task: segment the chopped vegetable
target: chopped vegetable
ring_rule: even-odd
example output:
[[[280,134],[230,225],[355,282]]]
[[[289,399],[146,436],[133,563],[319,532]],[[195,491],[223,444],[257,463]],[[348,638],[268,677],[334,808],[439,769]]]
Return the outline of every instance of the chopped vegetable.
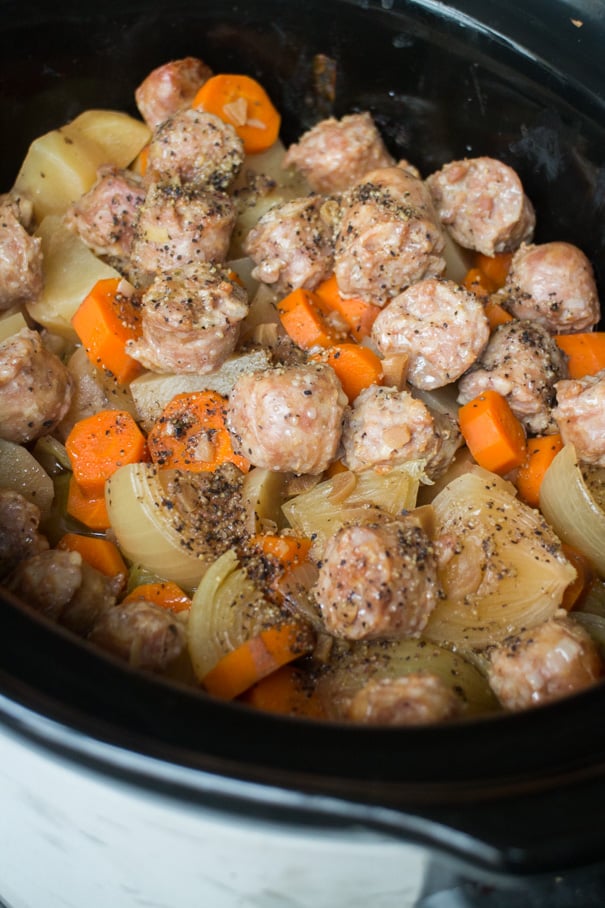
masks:
[[[497,288],[496,283],[477,267],[472,267],[467,273],[464,278],[463,284],[465,288],[473,292],[478,296],[486,300]]]
[[[263,87],[254,79],[245,75],[217,74],[206,81],[201,87],[193,100],[192,105],[214,114],[233,126],[244,143],[244,149],[247,154],[254,154],[267,150],[274,144],[278,137],[281,120],[280,116]]]
[[[477,253],[475,257],[475,265],[478,270],[495,285],[495,290],[504,286],[513,256],[510,252],[497,253],[491,257],[481,253]]]
[[[69,481],[66,509],[68,514],[90,529],[94,530],[103,531],[110,527],[110,523],[104,495],[92,497],[84,493],[72,474]]]
[[[321,361],[326,361],[335,371],[350,402],[354,401],[361,391],[373,384],[380,384],[383,373],[381,360],[371,349],[356,343],[342,343],[328,348],[324,354],[313,357]]]
[[[122,601],[127,602],[143,599],[174,612],[186,611],[191,605],[191,599],[178,585],[171,581],[155,581],[141,584],[132,589]]]
[[[65,446],[70,459],[75,479],[84,493],[92,497],[101,497],[104,493],[105,481],[121,466],[136,463],[147,459],[146,439],[131,414],[122,410],[102,410],[77,422],[66,439]]]
[[[260,548],[264,554],[277,559],[285,569],[291,569],[307,559],[313,541],[305,537],[285,535],[267,534],[255,534],[250,541],[251,545]]]
[[[139,337],[141,333],[140,315],[128,292],[129,284],[118,278],[110,278],[97,281],[72,317],[72,324],[90,359],[95,365],[112,373],[119,384],[128,383],[142,372],[142,366],[126,352],[126,343]]]
[[[87,563],[102,573],[108,576],[127,575],[127,568],[118,548],[113,542],[105,538],[82,535],[74,533],[66,533],[57,544],[57,548],[69,551],[78,552]]]
[[[500,325],[513,320],[513,316],[493,298],[490,298],[485,303],[484,310],[489,322],[490,330],[493,331]]]
[[[569,585],[565,591],[561,605],[565,609],[569,611],[580,605],[596,579],[596,573],[592,562],[579,550],[569,544],[563,543],[562,548],[564,555],[576,570],[576,578]]]
[[[148,435],[148,444],[151,460],[162,468],[176,468],[196,472],[213,471],[226,462],[234,463],[242,472],[248,472],[250,465],[246,458],[235,453],[232,446],[231,437],[225,425],[225,412],[226,398],[212,389],[195,392],[177,394],[165,408]]]
[[[525,458],[516,475],[515,482],[521,500],[535,508],[539,507],[540,488],[546,471],[556,455],[563,448],[563,442],[559,433],[551,435],[535,437],[528,440]]]
[[[346,299],[341,296],[335,274],[319,284],[315,291],[325,305],[339,315],[347,324],[351,333],[357,340],[361,340],[371,334],[372,325],[381,310],[379,306],[373,304],[357,298]]]
[[[278,302],[277,307],[281,322],[286,332],[295,343],[303,349],[310,349],[314,347],[329,347],[344,339],[345,333],[336,325],[330,323],[329,318],[330,312],[321,299],[316,293],[301,288],[297,288]]]
[[[587,375],[593,375],[605,368],[605,332],[596,331],[587,333],[565,334],[556,335],[555,340],[560,349],[566,354],[569,377],[573,379],[579,379]]]
[[[308,682],[308,678],[294,665],[288,664],[273,672],[245,692],[240,699],[252,707],[281,715],[296,715],[316,719],[325,718],[326,714],[322,701],[315,693],[314,689]]]
[[[460,429],[468,447],[477,463],[486,469],[498,474],[506,474],[523,463],[526,451],[526,439],[523,427],[512,411],[506,399],[495,391],[488,389],[461,407],[458,414]]]

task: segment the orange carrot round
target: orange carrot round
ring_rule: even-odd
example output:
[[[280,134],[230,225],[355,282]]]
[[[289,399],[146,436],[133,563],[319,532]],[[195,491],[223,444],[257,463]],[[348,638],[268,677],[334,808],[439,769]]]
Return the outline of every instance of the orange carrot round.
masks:
[[[334,370],[339,379],[345,393],[348,397],[350,402],[354,401],[361,391],[373,384],[379,384],[382,378],[382,367],[380,358],[369,348],[356,343],[341,343],[327,349],[326,353],[312,358],[327,362]]]
[[[475,257],[475,265],[495,286],[495,290],[504,287],[512,259],[512,253],[508,252],[497,253],[493,256],[488,256],[478,252]]]
[[[460,429],[472,456],[479,465],[497,474],[505,474],[520,466],[525,457],[526,447],[525,433],[522,425],[513,413],[506,399],[491,389],[484,392],[460,408],[458,414]]]
[[[175,582],[162,580],[141,584],[135,587],[122,601],[127,602],[143,599],[174,612],[186,611],[191,605],[191,599]]]
[[[104,495],[93,497],[85,494],[72,475],[69,482],[66,509],[68,514],[90,529],[94,530],[103,531],[109,527],[110,523]]]
[[[305,537],[271,534],[256,534],[251,537],[250,544],[260,549],[266,555],[276,558],[286,569],[290,569],[303,562],[307,558],[312,545],[312,540]]]
[[[605,368],[605,332],[586,332],[588,333],[566,334],[556,335],[555,340],[560,349],[566,354],[569,377],[573,379],[579,379],[587,375],[593,375]]]
[[[72,466],[74,477],[83,492],[93,498],[103,496],[105,481],[121,466],[146,460],[147,455],[145,438],[131,414],[121,410],[102,410],[77,422],[66,439],[65,446]]]
[[[167,405],[149,433],[148,444],[151,460],[162,468],[177,468],[193,472],[214,471],[222,464],[228,462],[234,463],[243,473],[250,469],[249,460],[234,452],[229,432],[225,424],[226,398],[211,389],[195,392],[186,392],[176,395]]]
[[[206,81],[201,87],[191,104],[215,115],[234,126],[244,145],[244,149],[247,154],[255,154],[266,150],[272,146],[278,138],[281,121],[280,115],[263,87],[254,79],[246,75],[226,74],[217,74]]]
[[[487,299],[497,288],[496,283],[486,274],[477,267],[472,267],[467,273],[464,278],[463,283],[464,287],[483,299]]]
[[[563,442],[560,434],[556,434],[531,438],[527,441],[526,454],[523,462],[516,473],[515,482],[521,500],[533,507],[539,508],[539,501],[540,489],[544,475],[556,455],[563,448]]]
[[[325,718],[326,714],[322,701],[315,693],[312,687],[308,684],[304,674],[296,666],[288,664],[270,674],[247,690],[241,697],[242,701],[255,708],[282,715],[296,715],[316,719]]]
[[[339,315],[346,323],[351,333],[356,340],[361,340],[370,335],[373,324],[381,308],[373,304],[357,298],[344,299],[340,294],[335,274],[330,277],[323,281],[315,289],[315,293],[327,307]]]
[[[57,548],[64,550],[78,552],[84,561],[102,573],[108,576],[127,575],[127,567],[117,546],[110,540],[100,537],[89,536],[72,533],[66,533],[57,544]]]

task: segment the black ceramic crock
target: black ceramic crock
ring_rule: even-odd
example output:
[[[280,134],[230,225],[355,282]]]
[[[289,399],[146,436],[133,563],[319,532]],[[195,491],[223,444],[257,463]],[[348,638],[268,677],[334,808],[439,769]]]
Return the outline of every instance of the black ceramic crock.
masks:
[[[601,293],[605,287],[605,171],[601,165],[605,140],[605,6],[595,0],[458,1],[448,4],[430,0],[332,0],[243,0],[237,4],[218,0],[74,3],[0,3],[0,190],[9,189],[30,140],[92,106],[135,111],[132,90],[153,67],[178,56],[199,55],[216,70],[246,72],[261,80],[283,114],[283,136],[287,143],[323,116],[368,108],[374,115],[394,155],[411,159],[426,175],[451,159],[484,154],[500,157],[517,169],[538,213],[537,240],[562,239],[579,244],[593,260]],[[109,776],[125,778],[144,788],[251,816],[304,824],[314,820],[338,828],[361,824],[426,846],[470,880],[543,881],[590,872],[593,889],[571,905],[605,904],[600,884],[605,844],[605,687],[520,715],[420,729],[365,729],[276,717],[210,698],[134,672],[51,626],[5,596],[0,604],[0,724],[48,750]],[[335,98],[331,99],[315,80],[313,61],[320,53],[336,62]],[[139,757],[152,755],[163,769],[155,774]],[[478,889],[485,905],[496,904],[494,890]]]

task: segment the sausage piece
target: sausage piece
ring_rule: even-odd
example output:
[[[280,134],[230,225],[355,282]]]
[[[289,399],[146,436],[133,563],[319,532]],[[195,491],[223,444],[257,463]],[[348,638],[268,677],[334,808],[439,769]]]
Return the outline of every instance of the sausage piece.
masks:
[[[0,197],[0,310],[5,310],[16,304],[35,300],[42,290],[44,283],[41,238],[32,237],[26,230],[28,207],[27,201],[17,196],[7,194]]]
[[[372,327],[372,337],[382,354],[408,353],[408,382],[421,389],[432,390],[454,382],[475,362],[487,344],[489,337],[489,324],[482,304],[476,295],[453,282],[433,278],[417,282],[392,300],[379,314]]]
[[[238,174],[244,159],[243,143],[232,126],[213,114],[195,109],[188,108],[178,112],[166,120],[158,127],[149,144],[146,178],[151,182],[163,182],[173,180],[207,186],[217,190],[225,190]]]
[[[500,296],[504,307],[517,318],[538,319],[552,334],[590,331],[599,322],[600,310],[598,295],[592,266],[583,252],[576,246],[566,242],[551,242],[537,245],[523,245],[513,256],[505,285]]]
[[[248,311],[247,292],[224,268],[207,263],[200,263],[165,274],[159,274],[142,296],[142,338],[127,342],[127,352],[151,371],[163,373],[207,373],[220,366],[233,351],[237,342],[241,323]]]
[[[68,410],[73,392],[73,380],[68,370],[57,356],[45,348],[39,334],[35,331],[25,328],[0,344],[0,438],[24,444],[52,432]]]
[[[48,540],[38,532],[41,516],[40,509],[18,492],[10,489],[0,488],[0,578],[5,577],[21,561],[48,548]]]
[[[105,610],[100,614],[89,635],[89,639],[97,645],[140,669],[160,672],[167,668],[184,650],[186,640],[185,627],[171,611],[142,599],[119,604]]]
[[[416,672],[396,678],[371,679],[353,697],[347,711],[347,719],[371,725],[409,726],[443,722],[455,718],[461,711],[461,701],[452,689],[438,676],[430,673]]]
[[[440,588],[437,576],[437,559],[434,548],[424,530],[415,521],[400,519],[379,524],[343,526],[328,540],[312,593],[318,605],[327,630],[332,635],[352,640],[382,639],[420,636],[437,602]]]
[[[131,171],[121,169],[111,165],[105,165],[98,169],[97,180],[90,190],[72,205],[66,213],[64,221],[66,226],[78,234],[83,241],[98,255],[109,255],[127,259],[130,255],[134,232],[134,225],[138,211],[145,198],[145,188],[141,177]]]
[[[293,365],[257,372],[244,374],[238,378],[229,397],[226,420],[236,452],[244,456],[255,465],[278,472],[317,474],[325,470],[335,457],[340,440],[343,414],[348,401],[332,367],[319,364]]]
[[[430,175],[426,181],[439,217],[454,239],[463,247],[492,256],[498,252],[515,250],[522,242],[532,239],[535,224],[535,214],[532,204],[525,194],[521,181],[515,171],[504,163],[488,156],[450,162],[439,171]]]
[[[226,193],[191,184],[182,185],[177,182],[152,184],[138,213],[131,253],[131,265],[135,270],[145,273],[167,272],[195,262],[221,262],[225,260],[236,219],[236,210],[233,201]]]
[[[362,112],[345,116],[339,120],[332,117],[321,121],[301,136],[297,143],[290,146],[283,160],[283,167],[294,167],[303,175],[312,190],[327,195],[339,192],[349,187],[370,171],[380,168],[392,166],[396,163],[388,151],[370,113]]]
[[[424,278],[443,274],[445,268],[443,235],[433,208],[429,192],[422,181],[403,168],[395,166],[372,171],[342,195],[335,241],[335,272],[340,293],[345,298],[357,297],[381,306],[411,284]]]
[[[135,101],[138,109],[145,121],[152,130],[169,117],[178,111],[190,105],[199,89],[213,74],[211,69],[200,59],[193,57],[171,61],[154,69],[135,90]]]
[[[555,384],[557,404],[553,411],[553,417],[556,421],[564,443],[572,443],[575,447],[577,456],[580,461],[605,468],[605,369],[595,375],[576,380],[562,380]]]
[[[501,325],[493,332],[486,348],[474,367],[462,377],[458,384],[458,403],[464,404],[490,388],[505,397],[514,413],[530,434],[551,434],[559,430],[551,411],[555,401],[555,383],[567,376],[566,359],[550,334],[539,322],[531,320],[514,320]]]
[[[488,676],[489,682],[501,704],[508,710],[520,710],[557,700],[594,684],[601,674],[602,666],[595,643],[584,629],[568,617],[556,617],[510,638],[492,651]]]
[[[244,244],[244,251],[255,263],[252,275],[255,279],[271,285],[279,292],[286,293],[300,287],[311,290],[332,274],[334,250],[331,223],[322,216],[323,198],[317,197],[295,199],[273,207],[263,215],[249,233]]]

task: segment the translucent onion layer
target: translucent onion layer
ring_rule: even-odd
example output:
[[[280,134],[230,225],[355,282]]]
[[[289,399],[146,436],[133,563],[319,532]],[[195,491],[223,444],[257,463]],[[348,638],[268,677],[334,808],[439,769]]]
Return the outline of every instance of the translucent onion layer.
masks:
[[[8,440],[0,439],[0,487],[18,492],[29,501],[38,506],[43,517],[49,514],[54,496],[54,486],[51,478],[35,457],[24,447]]]

